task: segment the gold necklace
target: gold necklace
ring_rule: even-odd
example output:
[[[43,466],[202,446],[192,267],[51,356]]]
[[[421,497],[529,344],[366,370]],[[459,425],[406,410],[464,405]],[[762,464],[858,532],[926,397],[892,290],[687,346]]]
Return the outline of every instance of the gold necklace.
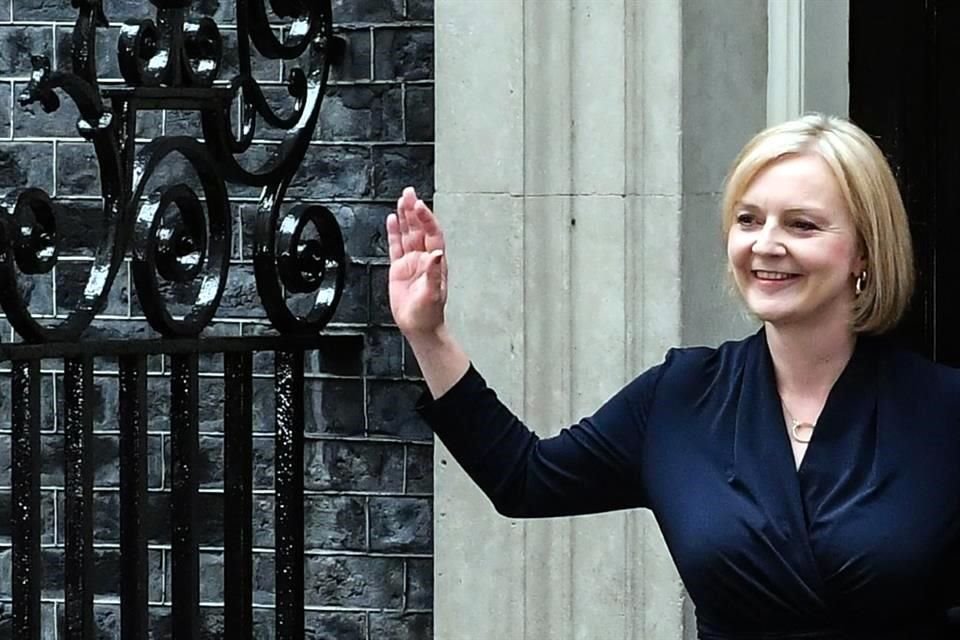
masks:
[[[781,404],[791,423],[789,433],[792,439],[801,444],[809,444],[812,438],[814,430],[816,426],[816,422],[802,422],[793,417],[786,405],[781,400]],[[808,432],[810,435],[805,439],[801,437],[801,430]]]

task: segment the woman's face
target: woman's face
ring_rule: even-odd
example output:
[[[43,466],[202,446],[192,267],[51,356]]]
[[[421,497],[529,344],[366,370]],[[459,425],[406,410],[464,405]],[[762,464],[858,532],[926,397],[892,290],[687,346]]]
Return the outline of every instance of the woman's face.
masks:
[[[856,233],[837,182],[825,161],[818,155],[810,153],[785,157],[769,165],[753,179],[734,209],[734,221],[728,235],[728,259],[738,288],[748,308],[763,321],[779,326],[837,321],[847,322],[851,319],[855,277],[863,270],[864,261],[858,248]]]

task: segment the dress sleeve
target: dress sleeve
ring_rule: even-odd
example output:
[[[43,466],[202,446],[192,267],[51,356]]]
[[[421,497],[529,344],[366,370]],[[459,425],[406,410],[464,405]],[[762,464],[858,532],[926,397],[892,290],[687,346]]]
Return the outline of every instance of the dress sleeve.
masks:
[[[440,398],[431,401],[429,394],[424,394],[417,408],[428,424],[468,474],[491,500],[498,512],[509,517],[543,517],[583,514],[646,506],[645,493],[640,481],[640,467],[647,414],[664,364],[645,372],[611,398],[591,416],[549,438],[540,438],[527,427],[503,404],[472,365],[466,374]]]

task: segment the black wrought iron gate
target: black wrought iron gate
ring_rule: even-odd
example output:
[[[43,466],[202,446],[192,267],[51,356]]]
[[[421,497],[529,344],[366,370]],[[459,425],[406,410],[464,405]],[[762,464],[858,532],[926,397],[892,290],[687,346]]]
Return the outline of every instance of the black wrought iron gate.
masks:
[[[217,24],[208,17],[189,23],[189,0],[149,0],[157,16],[123,26],[117,46],[123,85],[100,86],[97,69],[97,29],[108,25],[101,0],[71,0],[78,14],[72,41],[72,72],[54,71],[46,58],[35,57],[33,77],[20,99],[23,104],[38,102],[49,112],[59,107],[58,91],[74,102],[80,114],[77,131],[95,147],[102,190],[102,228],[76,308],[42,316],[31,311],[23,282],[55,268],[64,230],[57,225],[62,204],[35,187],[21,192],[0,221],[0,304],[21,341],[0,345],[0,356],[12,366],[12,626],[15,639],[38,639],[41,635],[40,456],[41,362],[53,361],[64,379],[64,636],[71,639],[93,639],[93,472],[90,456],[93,429],[94,363],[114,369],[118,378],[120,478],[121,629],[124,640],[148,638],[147,477],[148,359],[162,356],[169,365],[171,489],[172,636],[179,640],[200,638],[197,455],[200,357],[221,354],[224,385],[224,636],[232,640],[252,637],[252,410],[254,359],[268,352],[274,358],[276,430],[275,455],[275,638],[303,639],[303,406],[305,353],[318,350],[324,358],[360,352],[360,335],[318,334],[334,313],[343,289],[346,260],[339,226],[329,210],[321,206],[284,206],[284,196],[313,135],[330,65],[342,52],[342,42],[332,34],[330,0],[269,0],[236,0],[239,73],[223,82],[218,77],[225,47]],[[268,335],[245,338],[205,337],[203,333],[217,312],[228,274],[232,231],[227,182],[262,188],[255,230],[253,261],[257,290],[273,329]],[[128,255],[134,288],[145,318],[159,337],[141,341],[84,339],[84,333],[104,307],[119,268]],[[308,68],[290,71],[287,86],[293,105],[288,114],[276,113],[252,74],[252,47],[267,59],[309,60]],[[202,141],[192,137],[160,137],[139,145],[136,140],[138,115],[164,109],[195,110],[201,114]],[[287,132],[272,154],[251,170],[238,161],[251,147],[258,119]],[[148,189],[159,166],[177,156],[196,177]],[[285,38],[278,37],[269,23],[283,21]]]

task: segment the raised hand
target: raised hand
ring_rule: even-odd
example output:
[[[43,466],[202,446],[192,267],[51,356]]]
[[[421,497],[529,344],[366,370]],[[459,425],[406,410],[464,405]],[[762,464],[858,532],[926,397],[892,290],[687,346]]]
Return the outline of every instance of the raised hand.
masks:
[[[391,265],[389,273],[389,294],[391,310],[395,321],[402,332],[409,337],[436,332],[444,324],[444,308],[447,296],[447,266],[444,254],[445,245],[442,231],[434,215],[422,200],[418,198],[414,188],[407,187],[398,201],[397,212],[387,217],[386,225]]]

